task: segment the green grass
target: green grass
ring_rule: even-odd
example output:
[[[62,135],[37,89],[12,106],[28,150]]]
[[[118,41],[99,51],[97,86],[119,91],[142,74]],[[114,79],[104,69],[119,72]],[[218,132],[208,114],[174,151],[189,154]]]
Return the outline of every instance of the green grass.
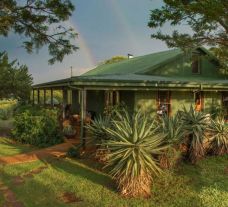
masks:
[[[0,137],[0,157],[7,156],[15,155],[18,154],[28,152],[34,150],[35,148],[28,145],[24,145],[19,143],[14,142],[14,141],[8,138],[2,137]]]
[[[89,206],[126,207],[136,206],[151,207],[215,207],[228,207],[228,175],[225,169],[228,168],[228,156],[222,157],[210,157],[201,161],[195,166],[187,164],[183,164],[174,172],[165,173],[163,177],[156,179],[152,188],[153,194],[151,198],[146,200],[140,199],[128,199],[124,198],[119,195],[111,178],[105,174],[84,164],[84,160],[73,160],[69,159],[57,160],[48,163],[40,161],[24,164],[0,167],[0,179],[13,190],[19,200],[23,202],[26,207],[46,207],[53,206],[57,207],[74,206],[81,206],[85,207]],[[48,168],[31,178],[26,178],[24,184],[15,187],[12,181],[15,176],[21,175],[46,164]],[[64,204],[59,198],[63,192],[71,192],[81,199],[81,202],[70,204]]]

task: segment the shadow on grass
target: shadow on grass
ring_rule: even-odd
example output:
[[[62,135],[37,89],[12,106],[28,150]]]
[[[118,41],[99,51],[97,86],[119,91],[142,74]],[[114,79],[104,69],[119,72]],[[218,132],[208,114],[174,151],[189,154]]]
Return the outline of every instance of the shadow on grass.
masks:
[[[19,185],[15,185],[13,182],[15,176],[12,175],[4,171],[1,171],[0,180],[4,180],[4,184],[11,190],[15,193],[17,200],[22,202],[25,206],[35,206],[39,207],[40,206],[44,207],[53,206],[60,207],[65,206],[63,201],[60,200],[59,194],[55,192],[52,188],[48,187],[43,183],[36,180],[32,177],[28,178],[25,179],[25,182]],[[22,171],[24,171],[23,167],[17,166],[17,170]],[[61,194],[61,191],[57,191],[60,192]],[[67,203],[66,206],[68,206]]]
[[[116,192],[116,187],[111,177],[83,163],[81,161],[79,162],[76,160],[68,159],[68,158],[65,160],[60,160],[62,159],[56,160],[56,159],[51,161],[51,163],[49,160],[49,163],[54,169],[58,171],[62,171],[69,174],[74,176],[78,176],[84,179],[89,180],[94,183],[97,184],[98,184],[112,191]]]
[[[25,204],[25,206],[31,206],[35,200],[37,204],[33,206],[40,206],[44,207],[49,206],[65,206],[63,201],[60,199],[61,194],[68,192],[72,192],[76,194],[79,190],[79,198],[81,198],[81,201],[77,203],[77,206],[97,206],[102,200],[98,199],[93,201],[94,198],[86,197],[86,191],[81,194],[80,190],[80,186],[84,185],[83,180],[78,188],[76,187],[77,190],[71,186],[77,186],[77,177],[80,177],[84,180],[87,180],[100,185],[106,188],[106,187],[110,189],[111,179],[105,175],[93,171],[93,170],[76,163],[77,162],[69,160],[63,161],[65,160],[47,159],[39,161],[33,163],[29,163],[10,166],[0,166],[0,180],[3,180],[5,185],[9,186],[11,190],[13,190],[19,200]],[[45,165],[49,167],[39,174],[33,176],[42,176],[35,179],[33,177],[25,178],[25,182],[17,186],[14,185],[13,181],[17,176],[21,176],[29,172],[33,169],[38,168]],[[103,192],[102,187],[97,192],[102,198]],[[70,177],[68,174],[74,175]],[[92,188],[96,188],[94,185]],[[70,178],[72,180],[67,180]],[[90,188],[91,186],[86,187]],[[89,185],[88,183],[85,185]],[[29,195],[27,194],[29,191]]]
[[[26,153],[31,151],[35,149],[37,149],[36,148],[29,145],[26,145],[16,142],[13,140],[9,138],[3,137],[0,136],[0,158],[3,157],[8,156],[12,156],[17,154]]]

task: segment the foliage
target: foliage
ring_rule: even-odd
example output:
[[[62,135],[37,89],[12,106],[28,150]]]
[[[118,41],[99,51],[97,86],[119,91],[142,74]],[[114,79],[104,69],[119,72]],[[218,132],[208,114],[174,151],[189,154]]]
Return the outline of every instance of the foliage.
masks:
[[[169,116],[166,114],[165,114],[160,118],[160,122],[157,123],[160,125],[159,131],[164,134],[165,136],[166,141],[170,144],[174,144],[173,145],[180,143],[180,141],[183,136],[182,123],[181,124],[179,113],[177,113],[173,116]]]
[[[166,114],[162,115],[164,116],[158,117],[160,118],[158,122],[158,128],[159,132],[163,134],[165,138],[165,141],[170,145],[159,158],[160,164],[163,169],[169,169],[174,167],[181,158],[181,154],[178,148],[183,136],[182,123],[181,124],[179,113],[177,113],[173,116],[169,116]]]
[[[210,48],[210,51],[220,60],[221,64],[221,70],[222,74],[228,75],[228,51],[226,47],[222,46],[220,47],[214,47]]]
[[[7,108],[3,109],[0,109],[0,119],[4,120],[8,120],[9,119],[11,115],[11,111]]]
[[[17,34],[26,38],[26,39],[23,43],[23,45],[30,54],[34,49],[38,49],[45,45],[48,45],[49,54],[53,57],[48,62],[52,64],[56,61],[62,61],[65,55],[71,54],[78,48],[71,42],[77,35],[72,27],[67,26],[67,22],[64,27],[64,21],[68,21],[74,10],[74,6],[70,0],[47,0],[29,0],[25,1],[13,0],[1,0],[0,7],[1,12],[0,15],[0,35],[6,36],[12,31]]]
[[[18,105],[15,110],[15,115],[18,115],[24,112],[28,111],[32,114],[34,115],[38,115],[42,109],[40,105],[25,104],[21,103],[23,104],[18,104]]]
[[[219,119],[215,120],[211,120],[210,129],[211,134],[212,132],[211,149],[213,152],[213,154],[220,155],[224,154],[228,154],[228,126],[223,119]]]
[[[110,173],[117,182],[119,189],[124,196],[137,197],[139,196],[146,197],[150,196],[150,186],[152,181],[152,177],[161,173],[161,169],[158,165],[158,162],[155,156],[161,153],[166,147],[163,146],[164,139],[160,134],[156,134],[154,127],[153,121],[148,115],[144,114],[140,111],[137,112],[131,116],[129,114],[126,110],[116,111],[116,117],[112,121],[112,127],[105,129],[110,139],[105,142],[105,144],[108,148],[110,150],[108,162],[106,166],[111,168]]]
[[[13,115],[13,111],[14,111],[18,103],[17,100],[11,99],[2,99],[4,100],[0,100],[0,119],[4,120],[8,120]]]
[[[115,56],[110,59],[104,61],[104,64],[111,64],[115,63],[120,62],[127,59],[127,57],[123,56]]]
[[[219,106],[212,106],[211,111],[210,109],[211,118],[214,119],[220,119],[224,117],[224,115],[225,111],[223,107]]]
[[[80,151],[79,147],[72,147],[68,150],[67,155],[68,157],[75,158],[80,158],[81,157],[80,152]]]
[[[97,117],[93,120],[92,120],[91,124],[87,125],[86,127],[91,135],[92,139],[93,142],[99,146],[106,140],[108,139],[108,137],[106,129],[109,127],[110,127],[111,121],[109,116],[100,116],[98,117]]]
[[[161,168],[164,169],[172,169],[181,161],[182,157],[181,151],[172,146],[169,146],[164,152],[164,153],[159,156],[159,160]]]
[[[0,53],[0,98],[13,98],[25,100],[28,100],[30,96],[32,82],[32,78],[30,74],[29,75],[28,70],[27,66],[23,65],[19,65],[17,61],[15,60],[11,62],[10,62],[7,54],[5,53]]]
[[[52,145],[63,142],[63,137],[60,128],[58,120],[58,111],[53,109],[43,109],[41,110],[36,112],[28,110],[17,115],[16,114],[14,126],[16,126],[12,132],[12,134],[14,139],[22,143],[25,143],[34,145],[42,147]]]
[[[151,10],[150,19],[148,26],[159,30],[152,34],[152,38],[154,38],[165,41],[169,47],[179,47],[184,49],[193,48],[200,45],[205,45],[219,47],[222,51],[221,56],[227,60],[226,52],[228,47],[228,35],[227,37],[228,29],[228,2],[223,0],[209,0],[201,1],[179,0],[174,1],[168,0],[164,0],[164,5],[160,8]],[[170,24],[170,26],[175,28],[172,34],[164,34],[160,29],[166,24]],[[187,33],[182,33],[183,29],[183,25],[188,25],[190,31]]]
[[[190,161],[193,163],[197,162],[199,159],[203,157],[205,153],[204,148],[205,133],[209,126],[209,122],[208,117],[205,113],[201,112],[198,112],[193,109],[192,105],[189,110],[189,111],[184,107],[182,111],[180,111],[180,115],[182,123],[182,127],[184,135],[184,138],[187,138],[186,143],[188,147],[189,157]]]

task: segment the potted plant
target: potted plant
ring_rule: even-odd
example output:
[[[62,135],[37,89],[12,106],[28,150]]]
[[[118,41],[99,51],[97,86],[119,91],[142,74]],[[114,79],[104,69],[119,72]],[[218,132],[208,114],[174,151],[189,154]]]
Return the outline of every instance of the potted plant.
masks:
[[[66,125],[68,126],[64,126],[63,131],[64,136],[68,138],[74,138],[76,134],[76,130],[74,129],[72,125]]]

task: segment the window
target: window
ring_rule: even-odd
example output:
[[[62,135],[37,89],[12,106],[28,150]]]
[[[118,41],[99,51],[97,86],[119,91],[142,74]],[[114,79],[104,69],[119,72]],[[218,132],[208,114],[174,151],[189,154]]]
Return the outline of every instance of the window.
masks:
[[[170,91],[158,91],[157,106],[158,106],[157,109],[157,114],[162,115],[167,114],[165,115],[170,115],[171,111],[170,95],[171,94]]]
[[[197,91],[197,93],[196,91],[194,95],[195,103],[195,111],[202,111],[203,109],[203,92],[201,91]]]
[[[200,64],[201,66],[200,61],[200,57],[197,55],[193,55],[192,60],[192,74],[200,74],[201,72],[201,71]]]

